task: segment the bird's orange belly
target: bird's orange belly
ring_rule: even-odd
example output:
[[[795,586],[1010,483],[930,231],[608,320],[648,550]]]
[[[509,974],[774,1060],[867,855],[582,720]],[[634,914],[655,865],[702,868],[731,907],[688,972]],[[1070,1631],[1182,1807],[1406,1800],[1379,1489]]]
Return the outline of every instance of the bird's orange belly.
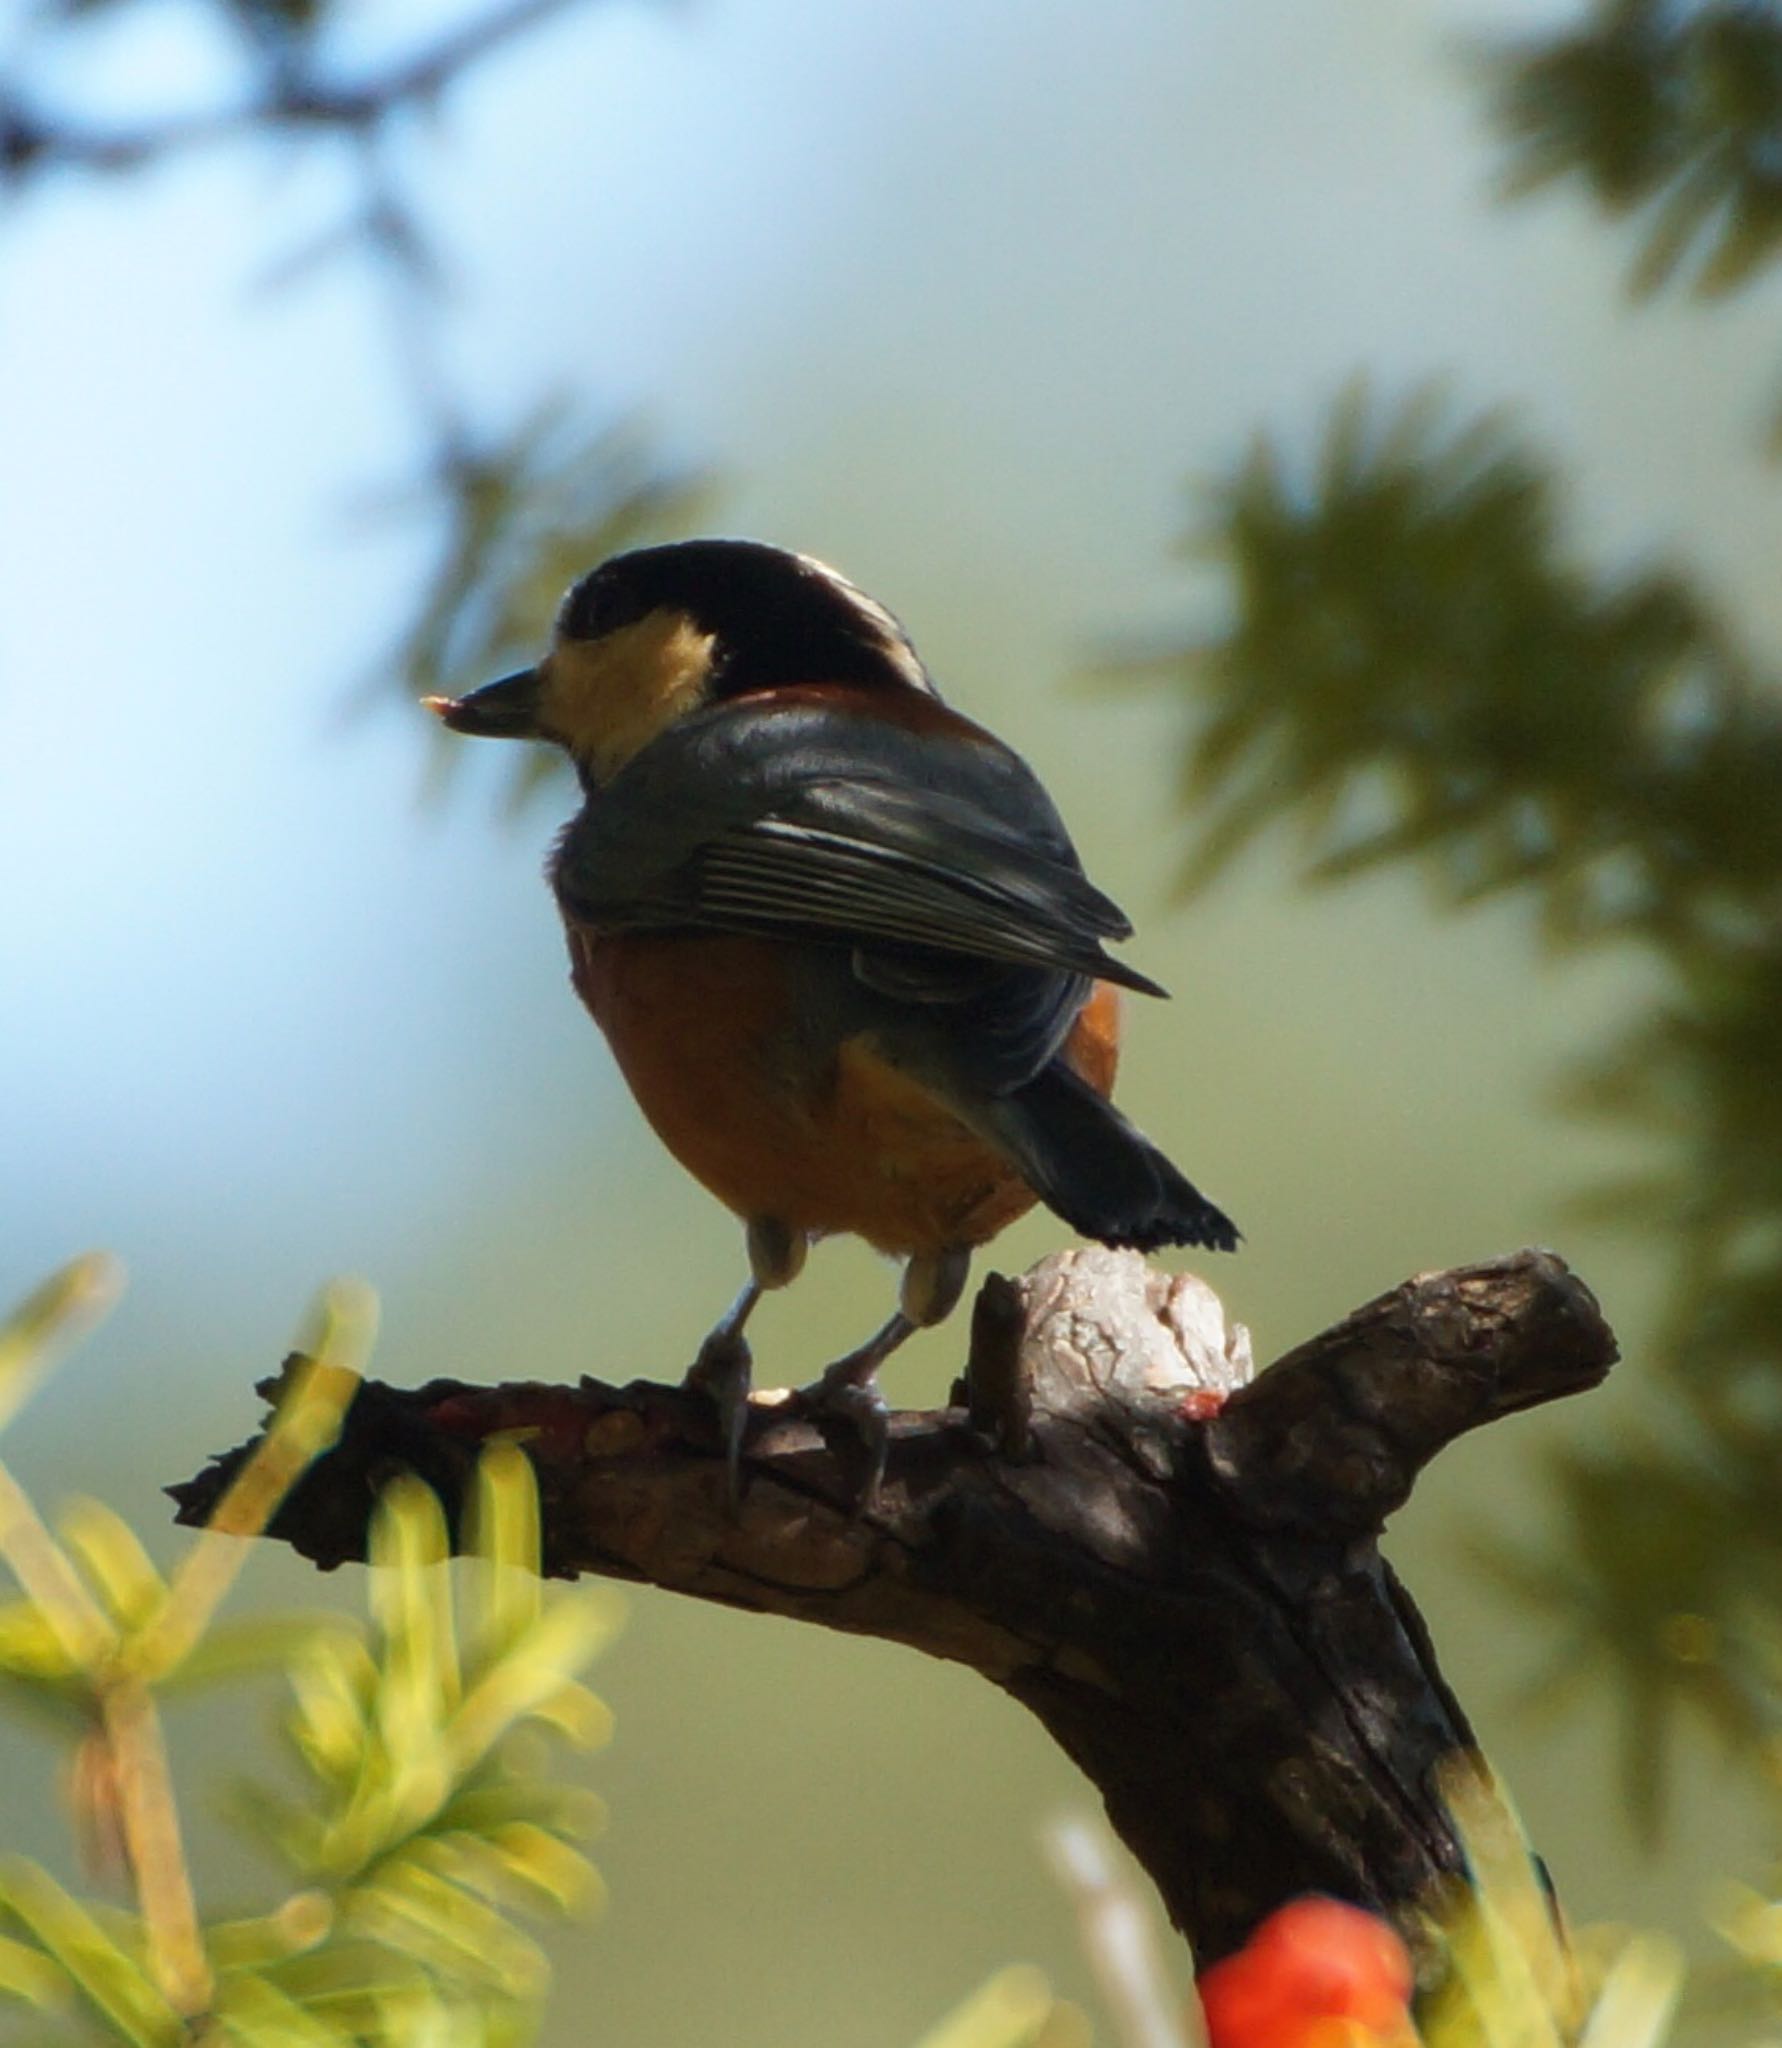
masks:
[[[1037,1197],[1003,1157],[971,1132],[931,1093],[876,1055],[863,1037],[817,1048],[800,1037],[786,947],[765,940],[718,935],[595,937],[571,933],[574,984],[604,1032],[641,1111],[669,1150],[711,1192],[742,1217],[770,1216],[811,1234],[855,1233],[885,1252],[903,1256],[984,1243],[1030,1208]],[[1105,1092],[1113,1080],[1115,990],[1101,985],[1065,1049],[1086,1079]]]

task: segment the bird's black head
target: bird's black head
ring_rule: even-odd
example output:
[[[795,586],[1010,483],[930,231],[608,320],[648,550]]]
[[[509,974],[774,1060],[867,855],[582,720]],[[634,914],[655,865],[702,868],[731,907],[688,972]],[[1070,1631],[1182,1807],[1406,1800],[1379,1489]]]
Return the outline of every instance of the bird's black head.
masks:
[[[708,703],[786,684],[833,683],[857,687],[934,688],[906,635],[891,613],[819,561],[764,544],[744,540],[702,539],[631,551],[608,560],[573,586],[560,607],[551,651],[536,669],[435,707],[450,726],[473,733],[550,738],[565,746],[592,781],[606,780],[658,731]]]
[[[829,681],[932,686],[894,615],[827,566],[813,558],[748,540],[702,539],[638,550],[611,558],[571,588],[558,615],[557,632],[563,642],[596,642],[657,612],[676,613],[713,638],[713,695],[727,696],[784,683]]]

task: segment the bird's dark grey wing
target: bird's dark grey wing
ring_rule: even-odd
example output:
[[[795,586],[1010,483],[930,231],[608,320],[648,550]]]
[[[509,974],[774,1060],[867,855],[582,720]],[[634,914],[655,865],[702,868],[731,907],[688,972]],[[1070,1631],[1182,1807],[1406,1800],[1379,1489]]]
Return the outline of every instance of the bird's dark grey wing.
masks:
[[[1045,790],[1018,756],[964,719],[926,702],[918,728],[891,723],[817,693],[786,692],[717,706],[667,729],[594,796],[559,848],[553,877],[567,912],[601,928],[756,932],[848,947],[861,955],[864,981],[885,987],[903,977],[905,1000],[960,1000],[986,965],[1034,968],[1161,993],[1156,984],[1106,954],[1102,941],[1130,935],[1126,917],[1086,877]]]

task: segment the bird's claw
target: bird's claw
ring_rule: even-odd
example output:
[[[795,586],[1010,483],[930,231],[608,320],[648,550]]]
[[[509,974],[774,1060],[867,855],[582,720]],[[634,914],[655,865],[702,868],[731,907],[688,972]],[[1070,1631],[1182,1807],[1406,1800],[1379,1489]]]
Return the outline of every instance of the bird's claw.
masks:
[[[687,1388],[705,1391],[715,1406],[725,1459],[727,1498],[733,1512],[741,1505],[741,1457],[749,1411],[752,1376],[752,1351],[742,1332],[718,1329],[706,1337],[684,1383]]]

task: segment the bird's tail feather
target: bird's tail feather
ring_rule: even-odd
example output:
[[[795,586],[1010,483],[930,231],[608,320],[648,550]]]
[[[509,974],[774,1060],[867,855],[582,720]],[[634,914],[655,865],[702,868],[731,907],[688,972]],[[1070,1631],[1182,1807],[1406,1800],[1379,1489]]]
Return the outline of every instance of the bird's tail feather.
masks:
[[[1169,1159],[1108,1102],[1057,1059],[1029,1084],[994,1102],[984,1120],[985,1134],[1004,1150],[1045,1204],[1080,1233],[1107,1244],[1149,1251],[1167,1245],[1193,1245],[1234,1251],[1241,1235],[1228,1217],[1188,1181]]]

